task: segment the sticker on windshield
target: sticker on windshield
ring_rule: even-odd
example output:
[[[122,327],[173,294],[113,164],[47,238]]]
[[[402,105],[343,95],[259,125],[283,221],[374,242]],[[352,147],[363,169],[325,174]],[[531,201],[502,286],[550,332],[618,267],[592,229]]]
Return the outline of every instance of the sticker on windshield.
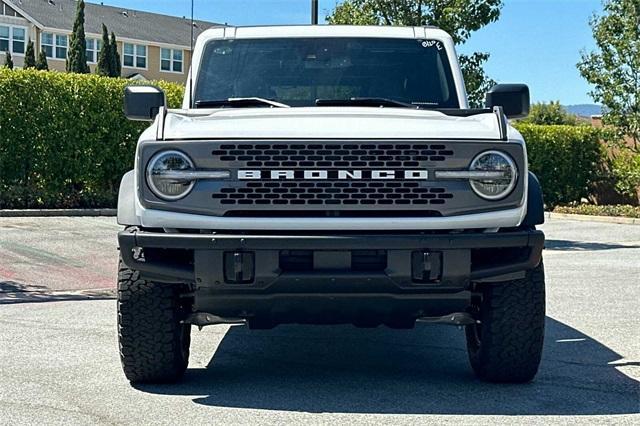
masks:
[[[443,46],[441,42],[437,40],[426,40],[421,43],[424,48],[428,48],[433,47],[437,48],[438,51],[443,50],[444,47]]]

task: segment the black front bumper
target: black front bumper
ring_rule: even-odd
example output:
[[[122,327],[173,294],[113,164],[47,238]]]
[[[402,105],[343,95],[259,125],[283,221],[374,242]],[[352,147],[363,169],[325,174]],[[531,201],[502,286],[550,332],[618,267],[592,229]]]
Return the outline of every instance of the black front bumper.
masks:
[[[545,235],[539,230],[490,233],[456,234],[300,235],[177,234],[151,232],[129,229],[119,233],[118,238],[124,264],[146,276],[163,281],[200,283],[214,282],[225,288],[224,253],[254,253],[255,279],[243,287],[264,288],[259,282],[266,270],[271,270],[270,276],[278,275],[282,251],[315,251],[345,253],[358,250],[383,250],[388,262],[383,274],[397,280],[401,286],[410,285],[412,253],[442,253],[440,284],[457,286],[469,282],[532,269],[540,263]],[[333,276],[339,271],[343,275],[352,275],[347,268],[333,270],[325,268],[298,274],[312,277]],[[134,254],[136,248],[141,248],[146,252],[156,249],[166,256],[152,256],[140,261]],[[183,260],[176,262],[171,254],[179,251],[187,256],[178,256]],[[504,257],[508,253],[517,255]]]
[[[389,321],[394,318],[445,315],[455,312],[463,312],[470,304],[472,282],[510,280],[540,264],[545,236],[541,231],[523,231],[464,234],[283,235],[172,234],[131,229],[119,233],[119,243],[123,261],[129,267],[139,271],[144,278],[167,283],[184,282],[194,284],[195,310],[226,317],[263,318],[278,322],[349,322],[363,315]]]

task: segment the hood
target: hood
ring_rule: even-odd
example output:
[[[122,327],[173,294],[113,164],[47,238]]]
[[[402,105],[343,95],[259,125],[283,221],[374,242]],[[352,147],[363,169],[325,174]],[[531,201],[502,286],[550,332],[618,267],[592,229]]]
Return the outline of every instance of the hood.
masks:
[[[165,124],[165,139],[170,140],[188,139],[263,138],[282,138],[321,139],[334,138],[355,139],[418,138],[441,139],[488,139],[495,140],[499,138],[499,124],[493,112],[466,117],[452,117],[436,111],[394,108],[340,107],[309,107],[307,108],[259,108],[203,110],[188,114],[177,112],[169,112]]]

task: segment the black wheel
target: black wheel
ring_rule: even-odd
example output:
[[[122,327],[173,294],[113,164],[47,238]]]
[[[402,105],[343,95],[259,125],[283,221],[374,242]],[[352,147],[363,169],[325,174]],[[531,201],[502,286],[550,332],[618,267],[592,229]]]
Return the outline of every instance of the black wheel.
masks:
[[[178,381],[183,375],[188,365],[191,326],[181,323],[190,309],[190,301],[180,297],[187,289],[184,285],[155,283],[140,279],[138,271],[130,269],[120,260],[118,279],[118,332],[120,355],[125,376],[132,383],[169,383]]]
[[[530,381],[535,377],[540,363],[543,346],[545,318],[545,295],[544,268],[542,262],[538,267],[528,272],[524,279],[498,284],[484,284],[479,288],[481,296],[475,308],[481,323],[466,327],[466,336],[468,352],[471,365],[477,376],[485,381],[505,383],[522,383]]]

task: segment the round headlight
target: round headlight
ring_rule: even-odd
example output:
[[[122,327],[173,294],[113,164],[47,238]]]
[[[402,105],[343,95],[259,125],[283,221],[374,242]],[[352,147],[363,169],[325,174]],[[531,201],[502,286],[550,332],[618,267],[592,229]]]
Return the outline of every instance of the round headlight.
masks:
[[[187,181],[177,178],[175,172],[194,171],[194,165],[190,158],[184,154],[178,151],[165,151],[157,154],[150,160],[147,170],[147,178],[148,184],[155,195],[164,200],[173,201],[183,198],[190,192],[196,181]]]
[[[517,179],[517,168],[511,157],[504,153],[497,151],[487,151],[478,155],[473,161],[470,168],[471,171],[496,172],[492,175],[488,174],[486,178],[477,178],[470,180],[471,185],[476,194],[485,199],[490,200],[499,200],[509,195],[516,185]]]

